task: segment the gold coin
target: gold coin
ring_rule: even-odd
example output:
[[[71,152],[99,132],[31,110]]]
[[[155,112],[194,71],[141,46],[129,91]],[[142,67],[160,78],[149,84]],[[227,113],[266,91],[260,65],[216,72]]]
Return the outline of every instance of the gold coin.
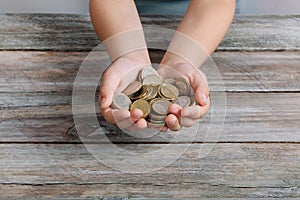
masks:
[[[150,96],[152,92],[152,89],[150,85],[146,85],[142,86],[145,87],[145,91],[146,91],[144,96],[142,97],[141,98],[141,99],[148,100],[148,99]]]
[[[169,100],[174,100],[178,97],[179,93],[176,87],[172,85],[168,84],[164,84],[166,85],[162,85],[159,90],[159,93],[161,97]]]
[[[186,96],[180,96],[173,102],[176,104],[177,104],[183,108],[190,106],[191,101],[190,97]]]
[[[139,92],[136,93],[130,97],[133,101],[134,100],[141,99],[145,97],[147,93],[147,87],[143,85],[141,89],[140,88]]]
[[[131,96],[138,92],[142,87],[142,83],[138,81],[135,81],[130,84],[128,86],[123,92],[125,95],[130,96]]]
[[[163,80],[162,79],[160,76],[156,75],[150,75],[146,77],[143,79],[143,85],[152,85],[157,86],[161,84]]]
[[[167,115],[168,113],[168,109],[171,103],[168,100],[164,99],[161,99],[154,101],[152,104],[151,108],[154,113],[158,115]]]
[[[114,94],[112,103],[111,107],[114,109],[122,109],[129,110],[129,108],[132,102],[131,101],[129,97],[122,93],[118,93]]]
[[[143,118],[145,118],[149,115],[150,111],[150,105],[148,101],[141,99],[137,100],[130,106],[130,109],[131,111],[135,109],[140,109],[143,113],[142,119]]]
[[[152,85],[146,85],[147,89],[147,95],[142,99],[149,100],[147,101],[154,99],[157,95],[157,87]]]

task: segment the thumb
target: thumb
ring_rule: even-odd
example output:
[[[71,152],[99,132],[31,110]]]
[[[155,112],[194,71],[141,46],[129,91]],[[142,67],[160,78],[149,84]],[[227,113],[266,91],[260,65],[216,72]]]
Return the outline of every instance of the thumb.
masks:
[[[207,91],[206,87],[200,87],[202,86],[198,87],[195,91],[195,95],[196,99],[200,106],[204,106],[207,105],[209,95],[208,97],[207,92]]]
[[[107,76],[107,74],[104,74],[102,78],[102,79],[100,87],[100,101],[101,109],[105,109],[109,107],[111,105],[113,98],[114,92],[116,91],[119,84],[119,80],[117,80],[112,76]]]
[[[204,106],[207,105],[208,100],[210,91],[209,92],[209,88],[206,79],[203,79],[206,77],[202,77],[200,74],[196,76],[193,81],[192,86],[195,92],[195,95],[196,99],[200,106]]]

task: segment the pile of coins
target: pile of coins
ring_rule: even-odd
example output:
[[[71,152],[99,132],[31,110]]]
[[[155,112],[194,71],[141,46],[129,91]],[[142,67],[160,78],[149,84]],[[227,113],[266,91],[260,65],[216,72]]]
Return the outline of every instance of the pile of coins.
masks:
[[[145,68],[139,72],[139,80],[131,83],[122,93],[118,93],[114,94],[113,101],[111,107],[115,109],[122,109],[129,110],[140,109],[143,113],[142,117],[146,119],[148,123],[148,127],[156,128],[161,127],[165,125],[165,120],[169,112],[168,111],[169,106],[173,103],[180,105],[182,108],[196,104],[195,96],[190,96],[191,88],[189,84],[186,79],[182,78],[174,79],[171,78],[163,80],[158,74],[156,70],[152,68]]]

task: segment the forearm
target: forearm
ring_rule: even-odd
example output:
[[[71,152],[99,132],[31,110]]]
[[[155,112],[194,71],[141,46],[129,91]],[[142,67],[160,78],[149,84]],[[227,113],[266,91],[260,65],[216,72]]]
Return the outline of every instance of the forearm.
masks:
[[[105,40],[111,36],[121,32],[138,28],[141,28],[142,26],[133,0],[90,0],[90,13],[95,30],[101,41]]]
[[[177,30],[177,31],[182,33],[190,37],[196,41],[203,49],[203,51],[209,55],[215,50],[225,35],[232,21],[234,15],[235,7],[235,0],[191,0],[189,7]],[[167,53],[163,60],[163,63],[168,64],[167,62],[175,62],[173,56]]]
[[[137,34],[143,35],[142,27],[137,10],[135,4],[133,0],[90,0],[90,13],[93,25],[96,32],[100,40],[104,41],[112,36],[123,32],[130,31],[136,29],[141,29]],[[134,48],[132,51],[129,49],[125,56],[132,60],[134,59],[138,63],[150,63],[148,52],[145,47],[143,50],[138,50],[137,52]],[[120,44],[120,49],[124,48],[124,39],[122,44]],[[142,44],[137,44],[137,46],[143,46],[145,42],[139,42]],[[118,48],[118,44],[113,43],[114,48]],[[136,39],[131,37],[130,40]],[[109,52],[112,50],[108,48]],[[105,44],[106,48],[108,46]]]

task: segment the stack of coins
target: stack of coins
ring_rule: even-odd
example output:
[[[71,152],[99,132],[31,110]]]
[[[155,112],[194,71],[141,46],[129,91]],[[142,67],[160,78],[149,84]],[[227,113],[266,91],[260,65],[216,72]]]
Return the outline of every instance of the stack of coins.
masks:
[[[113,98],[113,101],[111,107],[115,109],[124,109],[129,110],[140,109],[143,113],[142,117],[146,119],[149,127],[157,128],[161,127],[165,125],[165,120],[168,114],[169,114],[168,109],[171,104],[175,103],[181,106],[182,108],[196,104],[195,96],[190,96],[191,88],[187,80],[183,78],[173,79],[171,78],[163,80],[158,74],[156,70],[152,68],[145,68],[139,72],[138,81],[133,82],[121,93],[116,93]]]

